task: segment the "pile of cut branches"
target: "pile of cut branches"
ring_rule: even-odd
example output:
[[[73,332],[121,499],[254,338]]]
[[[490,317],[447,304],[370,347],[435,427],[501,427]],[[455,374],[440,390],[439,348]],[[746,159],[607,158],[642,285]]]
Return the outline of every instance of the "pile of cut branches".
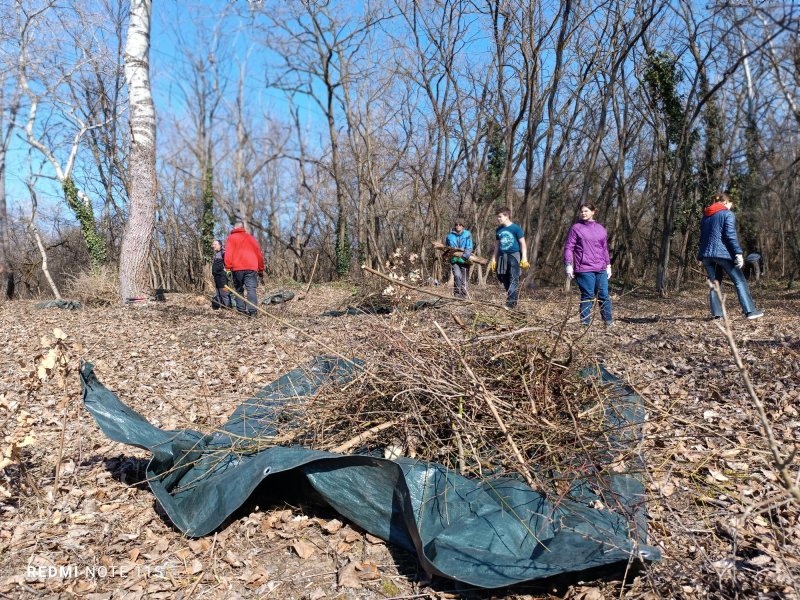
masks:
[[[560,338],[556,327],[493,323],[496,333],[481,336],[468,329],[452,327],[448,332],[437,323],[425,328],[406,328],[395,322],[372,319],[360,353],[366,365],[347,386],[327,386],[291,425],[291,436],[312,448],[341,452],[375,453],[390,458],[405,456],[438,462],[467,476],[483,477],[518,473],[535,488],[545,492],[563,493],[571,480],[606,469],[619,470],[627,457],[609,455],[609,428],[604,417],[610,391],[593,380],[579,377],[574,345]],[[482,315],[473,315],[473,323],[486,323]]]

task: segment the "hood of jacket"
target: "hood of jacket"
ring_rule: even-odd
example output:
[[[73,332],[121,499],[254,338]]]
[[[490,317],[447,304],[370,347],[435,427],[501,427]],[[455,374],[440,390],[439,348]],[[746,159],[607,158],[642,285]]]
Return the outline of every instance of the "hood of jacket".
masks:
[[[716,213],[723,210],[727,210],[727,207],[721,202],[716,202],[704,208],[704,216],[711,216]]]

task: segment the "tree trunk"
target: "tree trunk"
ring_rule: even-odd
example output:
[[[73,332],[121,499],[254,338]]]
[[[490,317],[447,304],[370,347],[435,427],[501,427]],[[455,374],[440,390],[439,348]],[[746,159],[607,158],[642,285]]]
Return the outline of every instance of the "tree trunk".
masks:
[[[31,233],[38,247],[42,260],[41,267],[47,281],[56,300],[61,300],[62,298],[58,289],[49,271],[47,253],[38,231],[32,220],[30,227]]]
[[[5,294],[8,299],[12,299],[14,291],[14,277],[10,262],[10,249],[8,233],[8,226],[7,209],[5,189],[5,160],[6,154],[4,150],[0,147],[0,276],[0,286],[6,284],[6,289]]]
[[[120,261],[120,294],[122,303],[129,298],[141,296],[146,288],[148,280],[147,258],[149,253],[155,219],[156,182],[155,155],[156,122],[149,77],[150,28],[152,5],[152,0],[131,0],[130,18],[125,56],[125,73],[129,91],[131,134],[129,165],[130,188],[129,193],[129,218],[122,241]]]

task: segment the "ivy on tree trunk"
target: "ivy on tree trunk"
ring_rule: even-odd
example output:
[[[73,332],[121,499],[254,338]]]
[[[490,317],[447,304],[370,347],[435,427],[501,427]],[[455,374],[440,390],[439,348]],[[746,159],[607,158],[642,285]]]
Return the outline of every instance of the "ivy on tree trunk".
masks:
[[[341,211],[338,217],[335,252],[336,258],[336,268],[337,276],[341,278],[345,276],[349,273],[351,255],[350,250],[350,243],[347,223]]]
[[[201,239],[204,257],[210,261],[213,254],[212,249],[212,243],[214,239],[214,218],[213,211],[214,203],[213,180],[213,170],[210,163],[205,170],[203,186],[203,208],[201,222]]]
[[[71,177],[67,177],[63,182],[63,189],[67,203],[77,218],[80,228],[90,259],[92,267],[99,267],[107,262],[107,248],[104,240],[97,230],[92,206],[87,202],[83,202],[79,197],[78,191]]]

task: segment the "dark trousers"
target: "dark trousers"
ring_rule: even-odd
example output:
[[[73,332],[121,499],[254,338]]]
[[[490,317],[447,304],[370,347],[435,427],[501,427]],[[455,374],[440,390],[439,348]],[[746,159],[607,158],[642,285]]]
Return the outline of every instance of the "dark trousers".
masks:
[[[236,297],[236,307],[239,312],[246,313],[253,316],[257,313],[257,296],[256,291],[258,279],[256,271],[250,270],[243,270],[241,271],[233,271],[233,284],[238,295],[246,297],[249,303],[247,305],[241,297]]]
[[[229,308],[232,307],[232,298],[230,292],[223,288],[216,288],[216,294],[215,299],[218,304],[217,308],[220,307],[225,307]]]
[[[467,283],[469,276],[469,264],[451,263],[451,269],[453,277],[453,282],[454,288],[453,293],[456,298],[467,298]]]
[[[500,255],[497,274],[499,280],[505,288],[507,295],[506,302],[506,306],[510,308],[515,308],[518,302],[519,286],[519,282],[521,271],[518,253]]]

